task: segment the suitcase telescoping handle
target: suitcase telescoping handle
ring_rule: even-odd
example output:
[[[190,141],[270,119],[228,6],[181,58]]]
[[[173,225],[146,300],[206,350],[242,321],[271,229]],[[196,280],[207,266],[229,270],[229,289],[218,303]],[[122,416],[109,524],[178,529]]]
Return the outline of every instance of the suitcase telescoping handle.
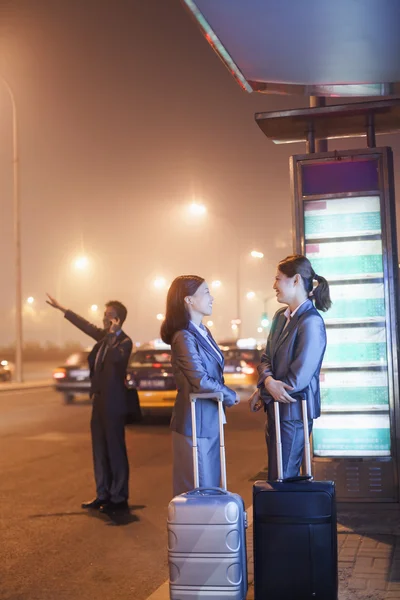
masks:
[[[307,406],[307,400],[302,396],[301,398],[304,436],[305,448],[305,465],[306,473],[305,477],[299,477],[287,479],[285,481],[293,481],[303,479],[312,479],[311,456],[310,442],[309,437]],[[274,401],[274,410],[276,433],[277,466],[278,476],[278,481],[283,481],[283,470],[282,447],[281,435],[279,401]]]
[[[199,475],[198,452],[197,432],[196,421],[196,401],[202,399],[217,400],[218,404],[219,433],[220,447],[221,477],[222,489],[226,491],[227,489],[226,463],[223,420],[224,415],[223,406],[223,392],[216,392],[210,393],[189,394],[191,405],[192,426],[193,448],[194,487],[199,488]]]

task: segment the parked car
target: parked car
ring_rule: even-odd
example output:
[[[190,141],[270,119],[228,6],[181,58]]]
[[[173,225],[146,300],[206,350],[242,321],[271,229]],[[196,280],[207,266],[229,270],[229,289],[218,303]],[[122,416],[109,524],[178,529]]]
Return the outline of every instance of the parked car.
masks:
[[[73,354],[69,356],[63,365],[55,369],[53,373],[54,389],[63,394],[64,403],[69,404],[73,403],[77,394],[89,394],[90,390],[90,374],[87,360],[90,350],[84,350]]]
[[[128,389],[136,389],[138,393],[140,406],[142,413],[157,411],[170,413],[174,404],[176,396],[176,387],[172,372],[171,361],[171,352],[170,347],[160,342],[154,342],[143,346],[133,353],[127,370],[126,383]]]
[[[236,342],[221,343],[220,347],[223,352],[225,360],[224,374],[225,384],[230,387],[239,388],[237,389],[253,388],[256,386],[258,378],[257,367],[260,362],[261,350],[256,343],[248,342],[247,344],[243,341],[239,340]]]
[[[0,382],[9,382],[12,380],[14,369],[14,364],[7,360],[1,360],[0,363]]]

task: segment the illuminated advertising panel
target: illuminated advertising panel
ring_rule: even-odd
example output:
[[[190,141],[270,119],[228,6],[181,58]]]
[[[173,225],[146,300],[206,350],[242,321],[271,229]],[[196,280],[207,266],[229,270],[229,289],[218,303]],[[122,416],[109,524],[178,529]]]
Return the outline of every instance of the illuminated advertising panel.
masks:
[[[380,197],[376,195],[361,195],[356,197],[317,199],[304,202],[304,234],[306,255],[311,260],[314,270],[329,280],[333,304],[331,310],[322,314],[327,328],[327,348],[321,372],[321,404],[322,416],[315,421],[313,436],[314,455],[321,457],[374,457],[391,456],[391,444],[389,411],[390,395],[388,380],[388,361],[382,232]]]

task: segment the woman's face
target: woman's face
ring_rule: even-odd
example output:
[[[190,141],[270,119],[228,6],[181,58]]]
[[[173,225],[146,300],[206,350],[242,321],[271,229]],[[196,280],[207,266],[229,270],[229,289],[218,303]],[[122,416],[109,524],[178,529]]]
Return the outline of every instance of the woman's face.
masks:
[[[275,279],[273,287],[276,293],[276,298],[279,303],[287,304],[291,304],[294,300],[298,291],[298,286],[297,284],[298,276],[288,277],[284,274],[278,269],[276,273]]]
[[[197,313],[203,316],[208,316],[212,314],[212,305],[214,299],[210,293],[209,289],[208,284],[204,281],[197,290],[194,295],[187,297],[188,301],[189,310]]]

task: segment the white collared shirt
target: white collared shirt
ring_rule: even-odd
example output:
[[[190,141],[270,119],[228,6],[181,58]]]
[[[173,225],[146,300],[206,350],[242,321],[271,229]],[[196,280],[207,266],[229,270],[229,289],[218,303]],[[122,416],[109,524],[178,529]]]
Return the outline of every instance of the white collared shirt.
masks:
[[[194,321],[191,321],[193,325],[196,329],[203,337],[208,343],[220,360],[220,361],[224,360],[222,355],[216,348],[212,343],[209,337],[207,329],[203,325],[202,327],[197,325]]]
[[[284,313],[284,315],[286,318],[286,322],[284,328],[285,329],[289,323],[291,319],[295,316],[296,313],[303,304],[308,301],[308,298],[296,307],[293,312],[290,312],[290,310],[289,305],[287,308]]]

